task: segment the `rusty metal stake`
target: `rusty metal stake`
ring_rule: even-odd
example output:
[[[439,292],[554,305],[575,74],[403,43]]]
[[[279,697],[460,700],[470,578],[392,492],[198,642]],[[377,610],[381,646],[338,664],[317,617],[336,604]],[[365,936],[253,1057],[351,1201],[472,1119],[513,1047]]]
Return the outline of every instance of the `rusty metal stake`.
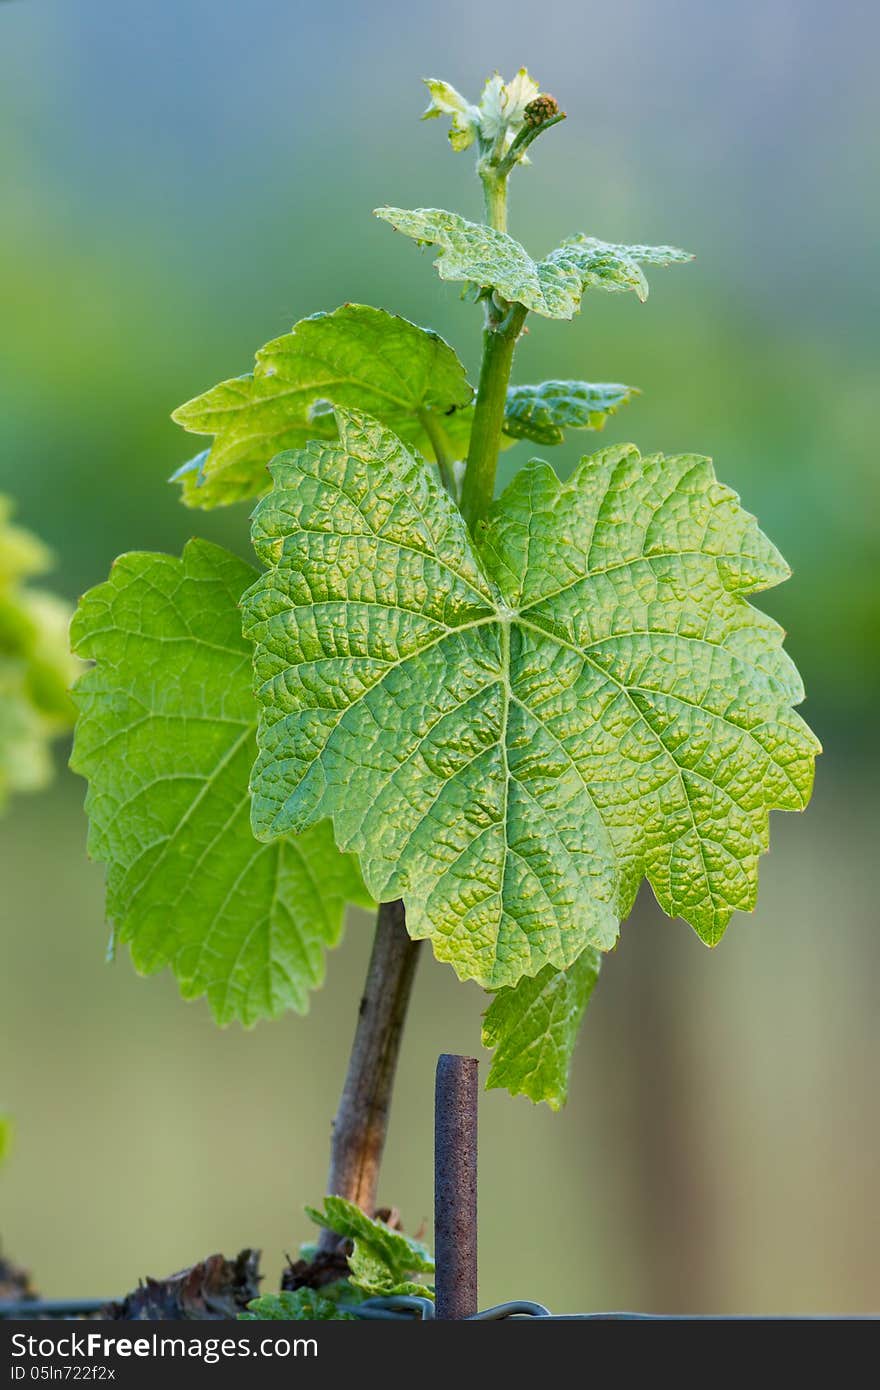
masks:
[[[435,1096],[435,1210],[436,1318],[441,1319],[464,1319],[477,1313],[477,1125],[478,1061],[473,1058],[444,1054],[438,1059]]]

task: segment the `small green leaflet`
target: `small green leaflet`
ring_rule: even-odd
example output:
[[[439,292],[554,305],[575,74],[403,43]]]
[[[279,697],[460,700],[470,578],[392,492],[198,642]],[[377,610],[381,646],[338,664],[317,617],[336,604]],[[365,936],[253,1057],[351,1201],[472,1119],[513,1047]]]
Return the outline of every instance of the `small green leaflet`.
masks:
[[[534,978],[523,977],[515,987],[499,990],[483,1017],[482,1043],[494,1052],[486,1089],[505,1088],[513,1095],[522,1094],[535,1102],[546,1101],[553,1110],[558,1110],[566,1103],[571,1060],[583,1014],[598,978],[602,957],[600,952],[588,947],[566,972],[547,966]]]
[[[694,259],[693,253],[669,246],[625,245],[610,243],[582,234],[576,234],[566,239],[543,263],[551,264],[581,280],[582,292],[592,288],[613,292],[633,290],[642,303],[647,299],[649,292],[648,282],[641,268],[641,264],[662,267],[672,264],[685,264]]]
[[[692,260],[691,254],[672,247],[623,246],[580,235],[571,237],[544,259],[536,263],[519,243],[506,234],[482,224],[472,223],[454,213],[436,209],[405,210],[383,206],[375,214],[421,244],[432,244],[442,248],[435,265],[442,279],[471,282],[484,289],[494,289],[506,300],[519,303],[542,316],[569,320],[579,308],[583,293],[592,287],[609,291],[634,290],[641,301],[647,298],[649,288],[640,264],[664,265]]]
[[[639,393],[637,388],[614,383],[594,384],[576,381],[549,381],[538,385],[519,385],[508,389],[503,429],[507,435],[547,445],[562,444],[565,429],[601,430],[610,416]]]
[[[238,1320],[249,1321],[274,1320],[312,1321],[319,1320],[356,1320],[354,1314],[339,1308],[333,1300],[322,1296],[320,1292],[309,1287],[302,1287],[296,1290],[263,1295],[247,1304],[248,1312],[238,1314]]]
[[[0,1167],[4,1164],[11,1150],[13,1131],[12,1121],[10,1116],[0,1111]]]
[[[520,472],[493,508],[475,544],[432,469],[374,421],[339,411],[340,443],[317,443],[273,462],[274,491],[256,509],[252,539],[268,570],[242,599],[246,634],[253,639],[261,716],[253,802],[254,831],[267,840],[331,817],[339,846],[357,851],[368,888],[377,900],[405,899],[410,934],[432,939],[436,956],[493,990],[552,965],[564,970],[588,947],[610,948],[644,875],[667,913],[684,917],[709,944],[718,941],[733,911],[755,906],[758,855],[768,846],[768,809],[802,809],[809,797],[818,742],[792,708],[804,694],[778,625],[751,607],[745,596],[786,579],[786,563],[702,457],[651,457],[623,445],[584,460],[565,485],[538,460]]]
[[[0,495],[0,809],[10,792],[38,790],[46,785],[52,776],[51,740],[71,728],[74,712],[68,689],[81,667],[70,655],[68,641],[69,607],[54,595],[34,587],[28,582],[50,567],[50,554],[35,537],[9,523],[10,503]]]
[[[364,410],[387,424],[402,438],[432,457],[431,446],[419,416],[424,412],[446,413],[469,404],[473,393],[456,353],[437,335],[390,313],[366,306],[352,304],[302,320],[290,332],[258,350],[254,372],[220,384],[174,411],[173,419],[193,434],[214,435],[213,444],[175,474],[183,486],[183,499],[188,505],[208,508],[262,495],[270,485],[265,465],[281,450],[301,446],[313,438],[333,438],[335,431],[333,415],[320,408],[322,402]]]
[[[565,429],[602,430],[608,418],[640,392],[636,388],[614,383],[596,384],[574,381],[550,381],[535,385],[519,385],[508,388],[500,449],[508,449],[521,438],[547,445],[557,445],[563,442]],[[452,457],[462,460],[466,459],[473,420],[473,405],[453,413],[442,422]]]
[[[433,1298],[433,1289],[415,1281],[411,1276],[434,1273],[434,1263],[427,1249],[420,1243],[379,1221],[371,1219],[356,1205],[340,1196],[326,1196],[323,1211],[306,1206],[306,1214],[318,1225],[354,1243],[348,1258],[352,1283],[369,1296],[387,1296],[408,1294]]]
[[[481,114],[479,107],[471,104],[450,84],[440,79],[428,78],[423,79],[429,90],[431,100],[427,108],[423,113],[422,119],[429,119],[448,114],[452,119],[448,137],[453,150],[460,152],[470,147],[479,134]]]
[[[75,650],[97,664],[81,677],[74,691],[79,714],[71,766],[88,779],[89,853],[108,866],[107,911],[140,972],[151,973],[171,965],[185,999],[206,995],[217,1021],[250,1024],[288,1008],[306,1011],[309,991],[323,980],[325,950],[339,943],[346,901],[368,903],[354,860],[337,852],[327,823],[269,846],[256,843],[250,830],[248,780],[255,749],[256,707],[252,691],[251,648],[241,635],[238,601],[255,572],[226,550],[193,540],[180,558],[159,554],[127,554],[116,561],[108,581],[86,594],[71,627]]]

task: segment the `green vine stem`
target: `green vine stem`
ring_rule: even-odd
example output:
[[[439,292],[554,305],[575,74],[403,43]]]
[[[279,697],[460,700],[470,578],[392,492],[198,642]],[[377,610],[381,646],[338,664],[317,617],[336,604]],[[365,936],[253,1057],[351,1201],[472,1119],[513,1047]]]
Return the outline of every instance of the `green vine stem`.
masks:
[[[521,305],[498,302],[495,296],[488,296],[481,368],[468,454],[461,494],[461,510],[471,530],[484,517],[493,499],[507,393],[516,345],[528,311]],[[504,154],[499,143],[478,162],[478,171],[483,185],[486,222],[496,231],[507,232],[507,188],[509,175],[529,145],[543,132],[565,119],[565,113],[557,112],[539,124],[522,127]]]
[[[473,423],[461,498],[461,510],[471,530],[486,513],[494,496],[495,482],[507,393],[515,348],[528,310],[521,305],[509,305],[501,320],[491,308],[484,331],[483,354]]]
[[[507,173],[501,173],[499,168],[481,166],[480,173],[483,184],[486,222],[497,231],[507,232]]]
[[[407,934],[403,902],[380,905],[369,968],[345,1085],[333,1129],[328,1193],[345,1196],[372,1216],[375,1208],[379,1171],[386,1136],[390,1102],[402,1034],[413,983],[420,943]],[[493,499],[507,392],[515,349],[527,315],[526,307],[486,294],[483,354],[460,507],[471,529],[485,515]],[[483,185],[487,224],[497,231],[507,231],[507,179],[525,149],[539,133],[565,118],[561,112],[540,125],[521,130],[504,155],[500,138],[477,166]],[[441,419],[428,409],[419,411],[419,420],[431,444],[441,480],[453,498],[456,494],[453,453]],[[319,1245],[325,1250],[332,1249],[338,1238],[324,1231]]]
[[[541,134],[566,119],[566,112],[558,112],[537,125],[522,127],[511,144],[509,149],[500,161],[498,167],[498,172],[501,177],[507,178],[530,144]]]

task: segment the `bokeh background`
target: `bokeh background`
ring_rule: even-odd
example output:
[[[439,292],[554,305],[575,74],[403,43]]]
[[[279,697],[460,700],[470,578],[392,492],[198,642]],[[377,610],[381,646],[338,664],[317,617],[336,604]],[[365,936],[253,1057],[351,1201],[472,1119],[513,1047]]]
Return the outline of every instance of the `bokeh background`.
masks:
[[[247,511],[185,512],[166,476],[199,446],[169,423],[170,409],[217,380],[249,369],[253,350],[306,314],[356,298],[437,326],[474,366],[479,318],[415,248],[369,216],[376,203],[480,210],[469,155],[452,156],[439,123],[420,125],[420,75],[443,76],[473,95],[488,72],[526,64],[570,113],[513,181],[510,229],[539,253],[576,228],[611,239],[682,243],[698,253],[694,266],[654,273],[650,302],[594,294],[573,326],[537,320],[515,366],[520,381],[551,374],[636,382],[645,394],[605,431],[651,449],[708,451],[793,564],[795,579],[767,599],[807,680],[809,718],[827,746],[806,816],[776,816],[756,915],[736,919],[714,953],[643,897],[601,979],[576,1056],[570,1105],[558,1116],[495,1092],[482,1102],[481,1298],[537,1297],[561,1311],[630,1307],[662,1311],[866,1311],[879,1306],[876,743],[880,621],[874,416],[877,407],[878,7],[857,1],[776,0],[462,3],[161,0],[135,7],[108,0],[16,0],[0,5],[0,486],[18,499],[20,518],[55,547],[57,585],[71,598],[103,578],[115,553],[132,548],[176,549],[194,532],[246,551]],[[82,784],[61,768],[50,793],[18,801],[0,825],[0,1102],[16,1116],[16,1149],[0,1177],[0,1234],[46,1294],[113,1295],[216,1250],[262,1245],[271,1286],[285,1251],[309,1234],[299,1207],[322,1192],[328,1134],[370,938],[367,918],[355,917],[309,1017],[218,1033],[203,1003],[183,1005],[171,977],[138,980],[125,957],[106,967],[101,868],[86,862]],[[431,1087],[436,1053],[478,1049],[480,995],[426,958],[411,1015],[382,1188],[413,1229],[431,1217]],[[581,441],[554,456],[567,471]]]

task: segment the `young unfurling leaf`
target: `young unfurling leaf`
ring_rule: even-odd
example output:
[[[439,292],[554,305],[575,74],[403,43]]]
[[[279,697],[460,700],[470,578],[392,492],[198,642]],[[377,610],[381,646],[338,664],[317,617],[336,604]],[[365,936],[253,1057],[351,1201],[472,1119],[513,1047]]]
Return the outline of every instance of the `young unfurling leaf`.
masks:
[[[318,1225],[353,1243],[348,1259],[352,1283],[366,1295],[387,1297],[407,1294],[430,1298],[434,1295],[430,1287],[414,1280],[412,1276],[434,1273],[434,1262],[425,1246],[379,1220],[372,1219],[352,1202],[337,1196],[326,1196],[323,1210],[306,1207],[306,1214]]]
[[[503,427],[505,434],[513,438],[525,438],[541,444],[555,445],[563,443],[565,429],[602,430],[608,418],[639,393],[636,388],[618,384],[592,384],[574,381],[550,381],[537,385],[519,385],[508,389]]]
[[[479,133],[481,112],[478,107],[471,104],[450,84],[440,79],[429,78],[424,80],[430,94],[431,99],[421,119],[430,119],[447,115],[451,117],[449,136],[451,147],[457,152],[467,149],[473,144]]]
[[[268,463],[275,454],[315,438],[333,438],[335,426],[332,414],[320,409],[321,402],[364,410],[384,422],[401,437],[433,458],[432,446],[423,424],[424,411],[443,415],[469,403],[473,393],[459,359],[441,337],[394,315],[367,306],[348,304],[329,314],[318,314],[299,322],[292,331],[259,349],[253,373],[220,384],[174,411],[174,420],[192,433],[214,436],[212,445],[174,475],[182,482],[186,504],[208,508],[262,495],[269,487]]]
[[[107,913],[142,974],[172,967],[185,999],[206,995],[217,1021],[251,1023],[290,1008],[305,1012],[310,991],[323,980],[325,951],[339,942],[346,902],[368,903],[355,862],[337,851],[327,823],[268,846],[257,843],[250,830],[248,780],[255,749],[256,707],[252,692],[251,647],[241,634],[238,601],[255,572],[227,551],[194,540],[180,558],[158,554],[129,554],[116,561],[109,580],[84,596],[73,623],[72,638],[78,653],[97,664],[79,680],[74,694],[80,712],[71,767],[89,779],[90,853],[108,866]]]
[[[247,1321],[279,1320],[290,1321],[344,1320],[356,1320],[355,1314],[339,1307],[336,1301],[323,1296],[320,1292],[309,1287],[303,1287],[296,1290],[265,1294],[247,1304],[248,1311],[238,1314],[238,1320]]]
[[[640,264],[663,265],[691,261],[691,254],[672,247],[623,246],[580,235],[569,238],[546,258],[536,263],[515,239],[491,227],[467,221],[459,215],[438,209],[405,210],[385,207],[377,209],[375,214],[418,242],[441,247],[435,266],[442,279],[471,282],[548,318],[570,319],[579,308],[583,294],[590,288],[612,291],[633,290],[642,301],[648,297],[648,286]]]
[[[529,121],[529,109],[542,100],[539,85],[530,76],[525,68],[521,68],[510,82],[505,82],[497,72],[485,82],[479,105],[470,104],[450,83],[434,78],[424,79],[432,98],[423,115],[423,120],[447,115],[452,117],[448,140],[456,152],[467,149],[477,140],[482,151],[496,145],[499,156],[505,152],[522,126]],[[553,103],[553,98],[544,97],[542,101]]]
[[[557,445],[563,442],[566,429],[602,430],[606,422],[622,406],[640,394],[637,388],[613,383],[595,384],[573,381],[549,381],[536,385],[519,385],[510,387],[507,392],[499,449],[505,451],[522,438],[546,445]],[[474,410],[472,405],[455,412],[443,420],[442,425],[448,440],[452,457],[457,460],[466,458],[473,421]]]
[[[273,463],[274,489],[255,512],[254,543],[268,570],[243,598],[246,632],[254,641],[261,719],[253,783],[255,832],[268,840],[331,817],[339,846],[358,852],[368,889],[378,899],[404,898],[410,934],[432,939],[436,956],[493,990],[551,966],[568,968],[586,947],[610,947],[645,875],[667,913],[685,917],[709,944],[719,939],[734,909],[754,907],[758,856],[767,847],[769,808],[801,809],[808,800],[817,741],[793,709],[804,693],[777,625],[751,607],[745,596],[783,581],[789,569],[705,458],[647,456],[626,445],[584,460],[566,485],[542,462],[526,467],[494,505],[475,542],[429,467],[374,421],[339,412],[340,443],[317,443]]]

